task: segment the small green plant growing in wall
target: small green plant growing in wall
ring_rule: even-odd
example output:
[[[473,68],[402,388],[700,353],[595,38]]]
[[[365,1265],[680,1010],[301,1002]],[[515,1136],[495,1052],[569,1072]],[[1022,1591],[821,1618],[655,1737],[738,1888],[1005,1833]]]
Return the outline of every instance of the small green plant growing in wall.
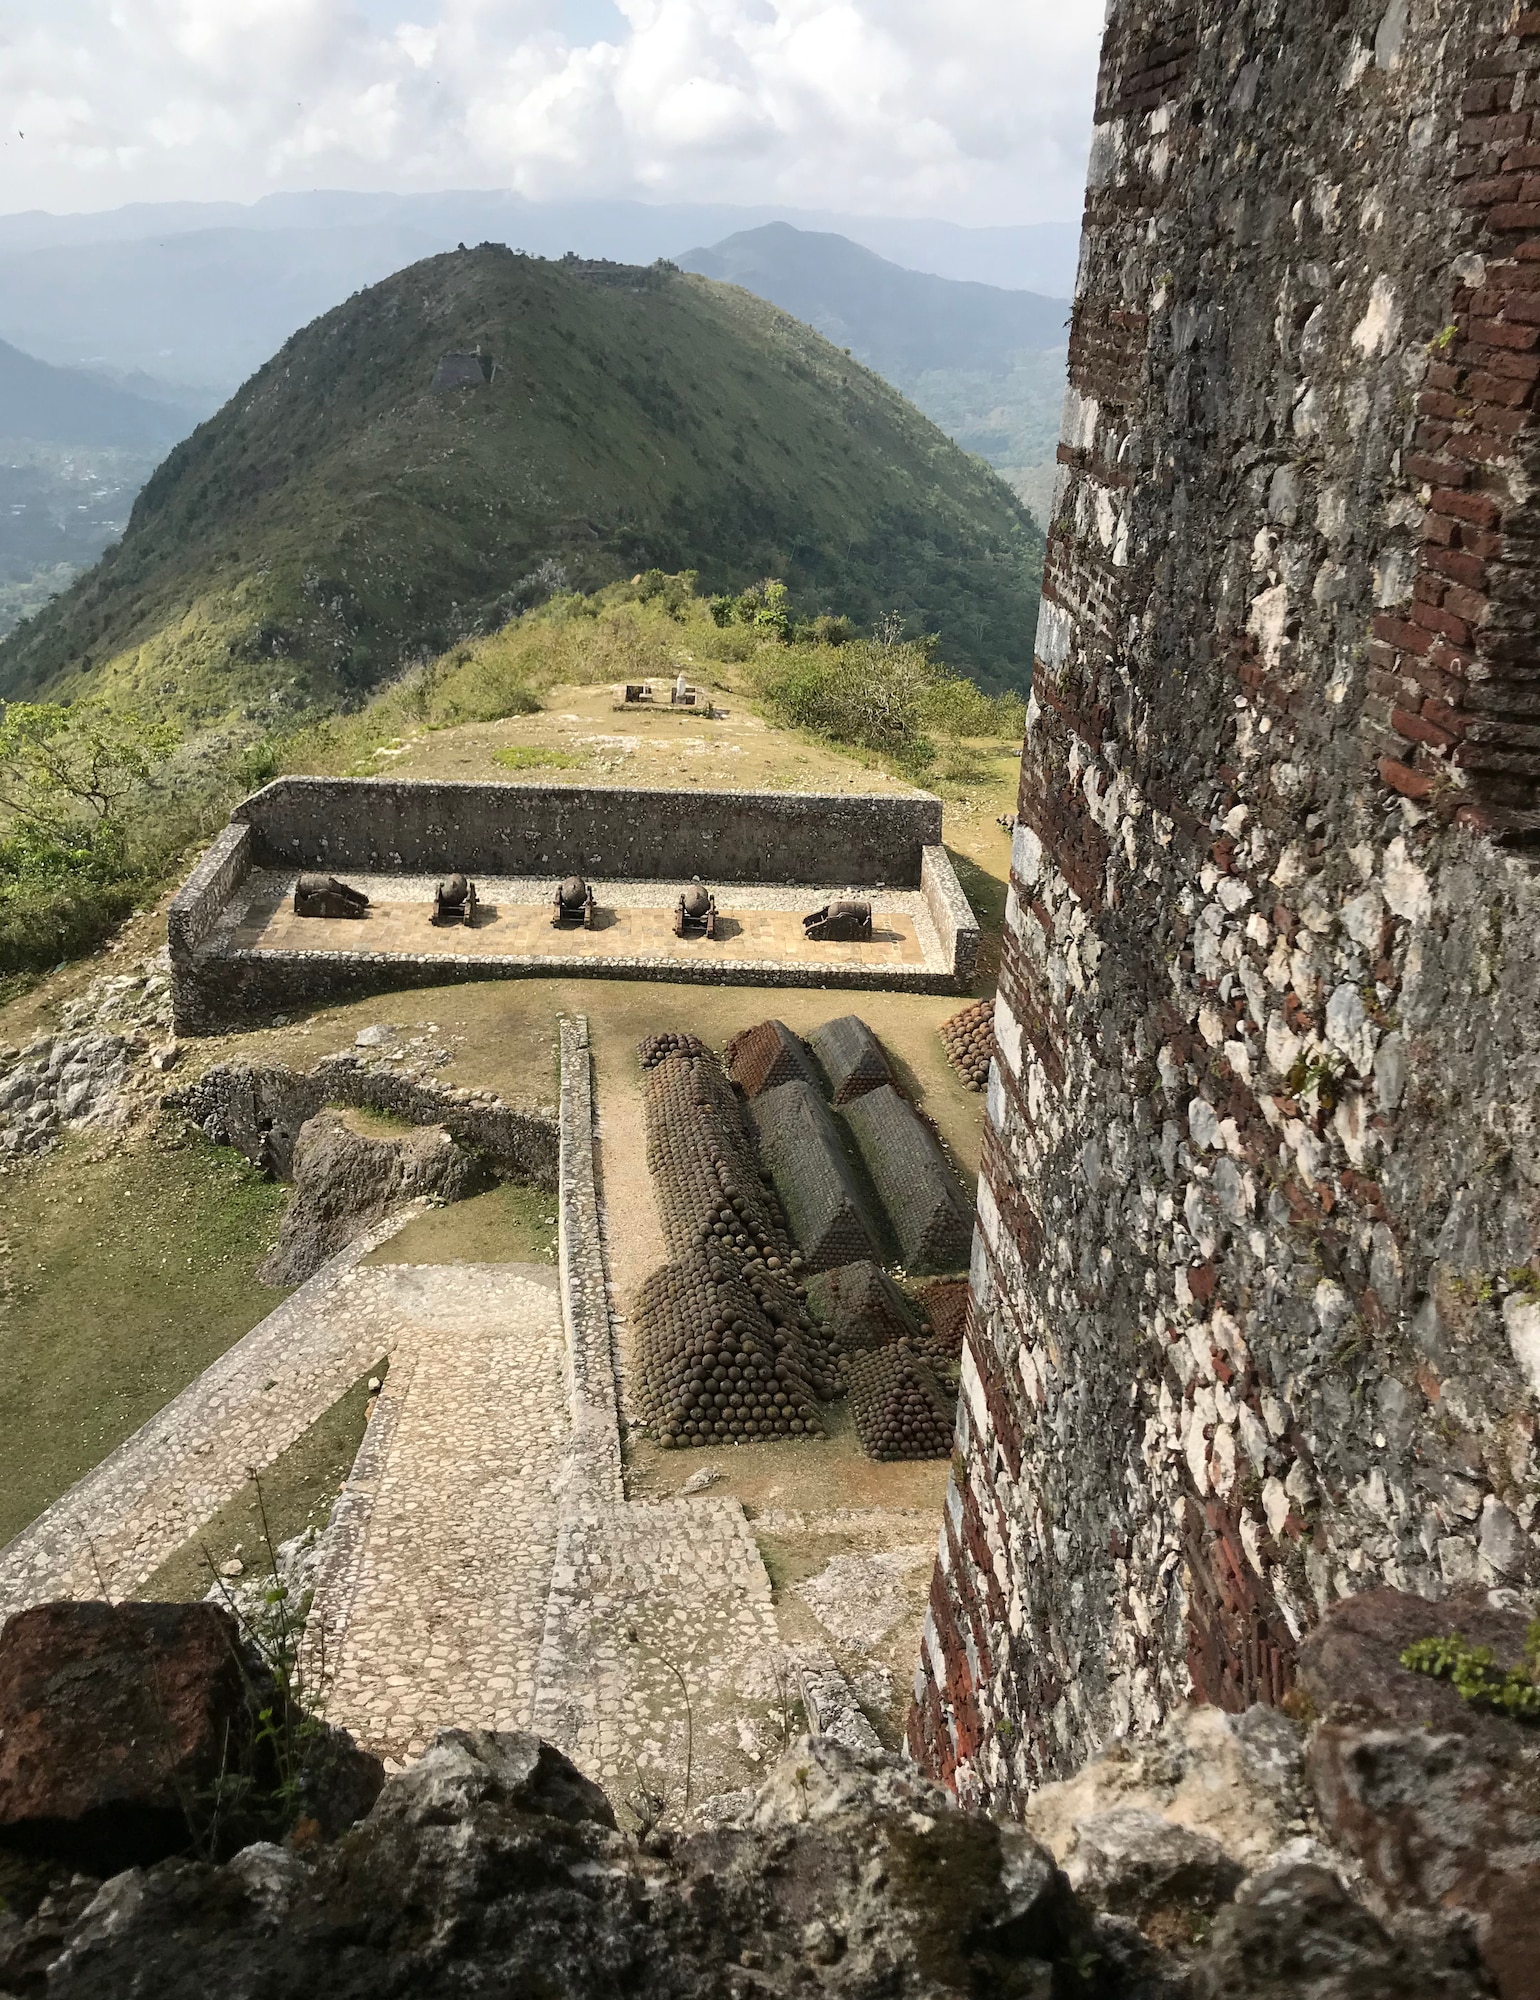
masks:
[[[1522,1667],[1507,1669],[1497,1666],[1490,1646],[1472,1647],[1459,1632],[1417,1640],[1401,1652],[1400,1663],[1410,1670],[1448,1681],[1464,1700],[1481,1707],[1494,1709],[1520,1720],[1540,1720],[1540,1685],[1535,1678],[1540,1671],[1540,1618],[1528,1626]]]

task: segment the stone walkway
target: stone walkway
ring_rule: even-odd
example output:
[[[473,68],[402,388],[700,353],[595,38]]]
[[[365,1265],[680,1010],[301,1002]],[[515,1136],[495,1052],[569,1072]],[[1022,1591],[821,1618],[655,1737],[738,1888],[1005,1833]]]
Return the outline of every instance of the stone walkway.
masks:
[[[394,1351],[405,1325],[397,1300],[396,1266],[360,1267],[359,1261],[407,1220],[408,1210],[359,1238],[232,1347],[0,1551],[0,1620],[29,1604],[52,1598],[124,1597],[131,1593],[246,1484],[252,1470],[261,1471],[329,1409],[373,1362]]]
[[[738,1501],[703,1499],[569,1506],[563,1512],[541,1658],[534,1726],[620,1801],[641,1784],[682,1808],[688,1759],[694,1800],[749,1784],[758,1765],[779,1748],[788,1696],[769,1579]]]
[[[561,1310],[555,1273],[536,1265],[395,1266],[400,1308],[412,1321],[408,1349],[394,1365],[350,1486],[355,1506],[369,1493],[360,1534],[343,1536],[344,1512],[335,1517],[311,1621],[327,1628],[328,1716],[395,1763],[420,1753],[438,1728],[458,1725],[510,1729],[529,1727],[557,1532],[556,1482],[569,1446]]]

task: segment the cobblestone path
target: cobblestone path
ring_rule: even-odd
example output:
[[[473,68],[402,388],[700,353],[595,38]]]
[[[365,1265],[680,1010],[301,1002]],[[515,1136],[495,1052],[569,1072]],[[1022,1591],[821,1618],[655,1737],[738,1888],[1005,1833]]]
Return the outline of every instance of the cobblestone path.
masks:
[[[240,1340],[0,1551],[0,1618],[47,1598],[127,1597],[245,1484],[251,1470],[266,1467],[330,1407],[371,1363],[392,1352],[404,1325],[395,1305],[394,1267],[361,1267],[357,1261],[401,1226],[405,1212],[358,1239]]]
[[[333,1523],[311,1623],[327,1628],[328,1718],[395,1763],[421,1752],[439,1728],[458,1725],[508,1729],[529,1727],[557,1533],[556,1479],[566,1459],[570,1434],[563,1374],[563,1331],[557,1275],[540,1265],[391,1266],[399,1287],[396,1308],[409,1324],[344,1500]]]
[[[569,1506],[563,1512],[547,1614],[534,1725],[619,1801],[641,1783],[682,1805],[687,1754],[695,1799],[745,1785],[773,1735],[784,1686],[770,1582],[738,1501],[693,1499]]]

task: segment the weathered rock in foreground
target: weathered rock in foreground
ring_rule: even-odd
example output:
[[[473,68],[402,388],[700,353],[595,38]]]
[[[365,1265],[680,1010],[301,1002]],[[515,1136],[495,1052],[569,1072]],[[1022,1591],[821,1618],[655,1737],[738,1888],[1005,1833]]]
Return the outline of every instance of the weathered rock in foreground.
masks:
[[[55,1860],[103,1874],[197,1848],[224,1854],[306,1812],[321,1832],[337,1832],[374,1803],[384,1769],[343,1734],[309,1722],[293,1737],[294,1767],[286,1772],[258,1711],[282,1718],[281,1704],[262,1660],[248,1648],[231,1614],[212,1604],[58,1602],[36,1606],[11,1617],[0,1636],[0,1846],[26,1858]],[[294,1797],[278,1797],[285,1778],[293,1781]]]
[[[418,1765],[387,1784],[369,1817],[331,1846],[250,1846],[221,1868],[179,1859],[123,1873],[99,1887],[64,1881],[25,1917],[0,1918],[0,1994],[26,2000],[203,2000],[212,1993],[238,2000],[376,2000],[380,1997],[587,2000],[597,1994],[676,2000],[804,1994],[851,2000],[1219,2000],[1478,2000],[1489,1991],[1459,1933],[1396,1940],[1322,1868],[1281,1864],[1251,1874],[1213,1920],[1213,1947],[1192,1936],[1167,1953],[1125,1915],[1102,1915],[1025,1830],[956,1808],[942,1791],[879,1754],[857,1755],[824,1737],[795,1743],[741,1822],[638,1844],[617,1831],[606,1799],[558,1753],[530,1736],[445,1731]],[[1210,1911],[1240,1871],[1215,1872],[1206,1837],[1168,1828],[1202,1864],[1190,1888]],[[1101,1887],[1128,1905],[1116,1864]]]
[[[1389,1588],[1357,1594],[1338,1605],[1301,1648],[1300,1684],[1320,1718],[1307,1756],[1325,1830],[1360,1863],[1374,1889],[1391,1911],[1440,1908],[1471,1913],[1485,1964],[1505,2000],[1536,2000],[1540,1993],[1540,1728],[1464,1698],[1449,1682],[1404,1668],[1400,1656],[1414,1642],[1459,1633],[1471,1647],[1489,1647],[1499,1668],[1516,1667],[1524,1658],[1528,1619],[1490,1606],[1480,1590],[1434,1603]]]

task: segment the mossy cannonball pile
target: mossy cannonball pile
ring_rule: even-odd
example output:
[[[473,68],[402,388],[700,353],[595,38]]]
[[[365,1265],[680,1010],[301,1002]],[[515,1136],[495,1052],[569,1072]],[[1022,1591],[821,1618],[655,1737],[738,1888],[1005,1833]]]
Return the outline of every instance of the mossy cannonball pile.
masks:
[[[868,1352],[845,1356],[852,1416],[864,1455],[878,1461],[933,1459],[951,1455],[954,1419],[929,1367],[905,1340]]]
[[[946,1056],[965,1084],[971,1089],[982,1090],[986,1087],[989,1066],[995,1051],[993,1028],[994,1001],[987,998],[964,1008],[941,1025],[939,1033]]]

